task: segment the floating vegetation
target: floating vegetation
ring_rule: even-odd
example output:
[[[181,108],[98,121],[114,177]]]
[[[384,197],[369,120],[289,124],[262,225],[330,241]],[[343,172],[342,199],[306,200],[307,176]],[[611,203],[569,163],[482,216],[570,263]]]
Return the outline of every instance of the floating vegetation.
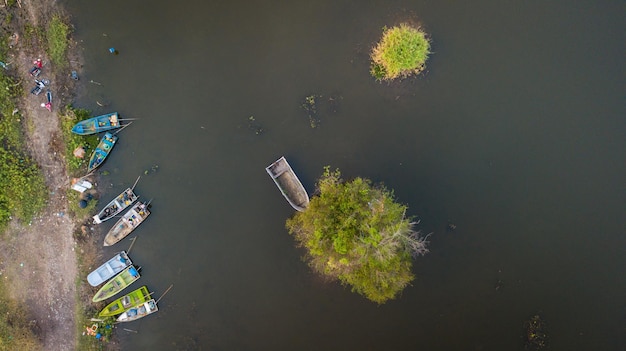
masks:
[[[317,116],[317,100],[323,96],[321,95],[317,95],[313,94],[305,97],[304,101],[301,106],[307,113],[309,121],[311,128],[316,128],[319,124],[320,121]]]
[[[257,122],[254,116],[250,116],[248,119],[248,128],[253,131],[256,135],[261,135],[264,131],[263,127]]]
[[[324,95],[318,94],[313,94],[305,97],[301,105],[301,107],[306,111],[309,121],[311,128],[317,128],[321,121],[319,112],[323,110],[324,114],[332,114],[336,113],[339,109],[339,105],[341,100],[343,100],[343,97],[338,95],[329,95],[327,99],[322,99]]]
[[[539,315],[534,315],[529,321],[525,322],[524,326],[526,335],[525,336],[525,349],[535,351],[543,349],[547,344],[547,335],[545,323]]]
[[[148,170],[147,168],[144,172],[145,175],[151,174],[149,173],[154,173],[158,170],[159,166],[155,164],[156,165],[152,165]]]

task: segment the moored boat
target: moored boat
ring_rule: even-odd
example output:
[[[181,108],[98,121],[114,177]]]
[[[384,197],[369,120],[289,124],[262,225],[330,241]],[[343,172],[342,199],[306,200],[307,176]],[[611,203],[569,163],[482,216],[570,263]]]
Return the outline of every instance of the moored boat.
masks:
[[[100,166],[108,156],[117,141],[118,137],[108,132],[106,132],[91,156],[88,167],[88,171],[90,172]]]
[[[115,295],[120,292],[135,281],[141,277],[137,269],[134,265],[130,265],[102,286],[98,292],[95,295],[92,300],[94,302],[102,301]]]
[[[102,318],[106,317],[113,316],[123,313],[129,309],[140,305],[147,301],[150,297],[150,294],[146,286],[142,286],[142,287],[131,292],[124,296],[119,298],[112,302],[108,305],[100,312],[98,316]]]
[[[88,135],[103,132],[121,127],[121,125],[117,111],[110,113],[98,116],[83,120],[74,125],[72,129],[72,132],[79,135]]]
[[[293,208],[299,211],[304,211],[309,203],[309,197],[304,187],[287,161],[284,156],[279,159],[267,167],[266,170],[284,196]]]
[[[123,239],[128,235],[147,218],[150,213],[148,207],[148,203],[141,202],[137,202],[125,213],[109,231],[106,235],[104,241],[104,246],[111,246]]]
[[[112,218],[121,212],[137,200],[138,196],[133,192],[133,188],[127,188],[115,198],[108,203],[99,213],[93,216],[94,223],[98,224],[102,222]]]
[[[93,271],[89,273],[87,279],[89,284],[94,287],[99,285],[103,283],[123,270],[127,267],[132,264],[131,260],[128,256],[125,251],[122,251]]]
[[[152,299],[136,307],[134,307],[124,312],[117,318],[117,322],[128,322],[136,320],[158,311],[157,302],[153,299]]]

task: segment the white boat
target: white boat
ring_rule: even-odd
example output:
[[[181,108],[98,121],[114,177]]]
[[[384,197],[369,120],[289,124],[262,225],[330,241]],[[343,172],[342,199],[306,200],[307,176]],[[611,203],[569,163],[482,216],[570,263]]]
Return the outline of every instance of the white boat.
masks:
[[[105,237],[104,242],[104,246],[110,246],[118,242],[124,238],[145,220],[150,213],[147,203],[138,202],[132,206],[130,210],[125,213],[109,231]]]
[[[107,204],[98,214],[93,216],[94,223],[99,224],[105,221],[114,217],[125,209],[137,200],[138,196],[133,192],[133,188],[128,188]]]
[[[139,305],[124,312],[117,318],[117,322],[128,322],[136,320],[158,311],[157,302],[153,299],[150,300]]]
[[[309,197],[304,187],[287,161],[284,156],[279,159],[267,167],[266,170],[284,196],[293,208],[299,211],[304,211],[309,203]]]
[[[117,274],[122,271],[127,267],[132,264],[131,260],[128,256],[125,251],[122,251],[106,262],[88,275],[87,279],[90,285],[95,287],[103,283],[113,277]]]

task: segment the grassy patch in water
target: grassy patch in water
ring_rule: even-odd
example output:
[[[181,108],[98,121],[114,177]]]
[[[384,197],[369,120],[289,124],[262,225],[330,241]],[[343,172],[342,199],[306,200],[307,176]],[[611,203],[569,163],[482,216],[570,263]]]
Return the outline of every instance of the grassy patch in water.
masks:
[[[430,42],[425,33],[420,28],[416,28],[406,24],[402,24],[391,28],[384,28],[382,39],[373,49],[371,53],[372,64],[370,73],[378,80],[392,80],[396,78],[404,78],[414,74],[420,73],[425,67],[425,63],[430,53]]]

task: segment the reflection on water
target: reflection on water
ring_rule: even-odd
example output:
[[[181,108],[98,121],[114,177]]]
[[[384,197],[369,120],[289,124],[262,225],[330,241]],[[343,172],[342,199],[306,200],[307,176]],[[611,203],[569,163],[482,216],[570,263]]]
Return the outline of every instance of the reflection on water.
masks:
[[[155,314],[128,326],[139,333],[118,332],[124,349],[179,350],[461,350],[522,349],[524,322],[539,313],[547,324],[551,349],[608,350],[626,344],[622,331],[626,285],[624,275],[623,196],[625,129],[622,84],[624,76],[621,8],[613,2],[523,2],[423,3],[407,1],[239,2],[130,2],[126,1],[90,2],[68,0],[85,61],[78,69],[82,84],[76,104],[98,114],[114,111],[138,120],[122,132],[116,149],[102,167],[112,173],[99,181],[111,197],[130,185],[138,175],[159,166],[143,177],[137,191],[153,198],[152,216],[138,229],[132,259],[142,266],[143,282],[158,296],[174,283]],[[430,254],[415,261],[416,282],[396,301],[377,307],[338,284],[324,282],[308,271],[283,224],[293,212],[263,168],[284,154],[310,193],[325,164],[340,168],[345,177],[361,176],[385,183],[421,222],[423,232],[433,231]],[[369,76],[368,50],[379,38],[382,26],[408,20],[420,22],[433,37],[433,54],[422,77],[390,85],[377,83]],[[302,102],[310,95],[321,95],[314,128]],[[453,232],[445,230],[450,222],[457,226]],[[114,46],[120,55],[107,52]]]

